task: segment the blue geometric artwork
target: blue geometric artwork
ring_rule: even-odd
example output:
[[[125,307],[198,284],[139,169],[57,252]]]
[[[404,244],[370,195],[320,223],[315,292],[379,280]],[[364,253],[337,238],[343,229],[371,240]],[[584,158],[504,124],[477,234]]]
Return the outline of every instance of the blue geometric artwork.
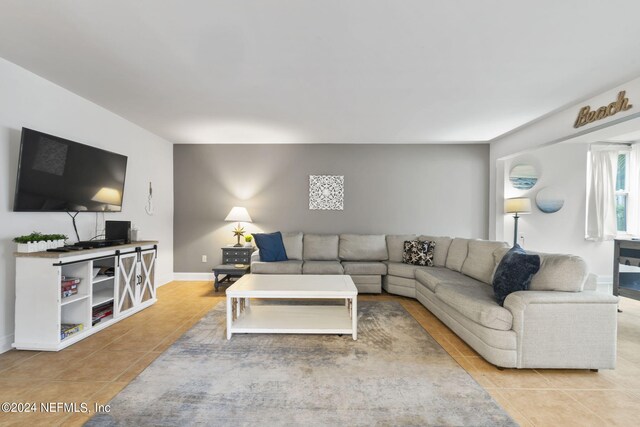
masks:
[[[538,179],[537,171],[532,165],[524,164],[520,164],[511,169],[510,173],[509,178],[514,188],[519,189],[525,190],[530,189],[535,185]]]
[[[558,211],[563,207],[564,203],[564,195],[559,191],[553,188],[548,188],[548,187],[540,190],[537,194],[535,199],[537,207],[544,213],[554,213]]]

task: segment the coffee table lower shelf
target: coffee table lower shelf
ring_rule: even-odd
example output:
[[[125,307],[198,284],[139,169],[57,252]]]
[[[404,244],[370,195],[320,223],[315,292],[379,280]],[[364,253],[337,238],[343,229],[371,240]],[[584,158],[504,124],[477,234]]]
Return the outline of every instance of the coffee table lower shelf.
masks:
[[[232,321],[228,333],[228,339],[234,333],[276,333],[299,334],[352,334],[355,341],[357,332],[352,326],[358,324],[352,321],[348,307],[344,306],[332,306],[320,305],[316,306],[304,305],[257,305],[253,304],[244,308],[236,319]]]

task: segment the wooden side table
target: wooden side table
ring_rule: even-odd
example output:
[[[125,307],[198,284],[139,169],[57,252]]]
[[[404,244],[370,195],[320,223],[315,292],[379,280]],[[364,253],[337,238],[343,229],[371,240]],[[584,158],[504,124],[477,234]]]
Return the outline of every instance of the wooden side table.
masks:
[[[255,251],[256,247],[242,247],[226,246],[221,248],[222,250],[222,264],[244,264],[249,265],[251,262],[251,254]]]
[[[248,273],[250,269],[250,265],[246,264],[241,267],[237,267],[233,264],[223,264],[217,266],[213,268],[214,278],[214,287],[216,292],[217,292],[221,283],[227,282],[231,282],[231,278],[235,277],[236,278],[242,277],[243,275]],[[220,280],[219,275],[224,275]]]
[[[237,278],[242,276],[250,271],[251,255],[256,249],[255,247],[244,247],[226,246],[221,248],[222,250],[222,264],[213,268],[214,276],[214,283],[215,291],[218,291],[220,284],[224,282],[230,282],[232,278]],[[236,265],[240,265],[241,263],[243,267],[236,267]],[[224,275],[220,280],[218,275]]]

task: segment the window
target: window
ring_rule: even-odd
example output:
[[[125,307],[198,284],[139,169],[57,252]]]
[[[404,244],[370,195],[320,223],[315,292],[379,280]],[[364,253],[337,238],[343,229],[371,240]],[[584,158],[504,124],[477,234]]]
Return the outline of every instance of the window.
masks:
[[[628,153],[620,153],[618,157],[616,177],[616,184],[615,188],[616,204],[617,231],[621,233],[627,233],[627,227],[628,200],[629,196],[629,157]]]

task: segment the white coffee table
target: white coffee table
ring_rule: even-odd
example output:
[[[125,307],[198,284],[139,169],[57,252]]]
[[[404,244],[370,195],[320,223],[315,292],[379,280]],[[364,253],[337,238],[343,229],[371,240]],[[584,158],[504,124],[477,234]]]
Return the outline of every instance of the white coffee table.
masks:
[[[301,334],[351,334],[355,341],[357,337],[357,289],[349,275],[262,275],[250,274],[242,277],[226,290],[227,326],[227,339],[230,339],[233,333],[278,333]],[[250,298],[285,299],[344,299],[344,305],[320,305],[316,304],[298,305],[250,305]]]

